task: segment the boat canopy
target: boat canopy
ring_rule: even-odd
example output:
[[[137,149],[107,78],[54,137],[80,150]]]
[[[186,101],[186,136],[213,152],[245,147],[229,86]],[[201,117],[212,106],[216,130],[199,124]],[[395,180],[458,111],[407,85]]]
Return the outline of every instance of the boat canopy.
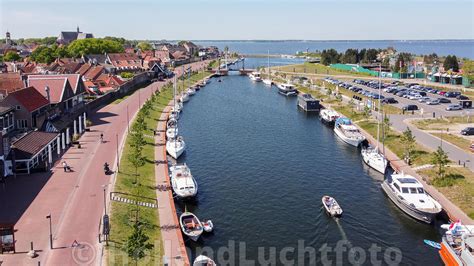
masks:
[[[337,125],[352,125],[352,123],[350,119],[345,117],[339,117],[338,119],[337,117],[336,124]]]

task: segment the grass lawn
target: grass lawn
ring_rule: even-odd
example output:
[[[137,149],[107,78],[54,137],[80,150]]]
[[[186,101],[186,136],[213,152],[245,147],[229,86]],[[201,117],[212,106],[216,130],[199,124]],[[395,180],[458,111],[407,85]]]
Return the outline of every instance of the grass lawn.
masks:
[[[474,173],[467,168],[455,167],[448,167],[447,170],[445,179],[441,181],[435,180],[436,175],[436,171],[434,168],[430,169],[426,169],[418,172],[428,180],[444,195],[451,201],[465,212],[470,218],[474,219]]]
[[[337,75],[343,75],[366,76],[370,76],[369,74],[363,73],[347,71],[340,70],[329,67],[322,64],[305,62],[306,63],[300,64],[283,66],[273,67],[271,68],[274,70],[285,72],[305,73],[310,74],[316,74]]]
[[[412,124],[419,128],[419,129],[426,130],[446,130],[446,128],[452,126],[456,124],[460,124],[473,123],[474,119],[473,117],[469,117],[451,116],[453,117],[448,117],[432,119],[425,119],[412,121]]]
[[[469,148],[471,144],[471,141],[465,138],[455,135],[451,134],[439,133],[429,133],[440,138],[444,141],[446,141],[466,151],[470,152],[470,150]]]
[[[163,252],[163,248],[161,244],[161,231],[158,229],[159,223],[157,210],[118,202],[112,202],[111,207],[111,232],[108,250],[108,260],[109,264],[120,265],[127,264],[131,262],[127,255],[121,248],[132,231],[132,226],[134,222],[135,212],[138,208],[138,214],[140,221],[146,224],[145,231],[146,235],[150,237],[149,242],[155,245],[150,255],[145,259],[139,262],[140,265],[160,265]],[[138,175],[139,185],[133,185],[135,169],[128,160],[128,155],[131,151],[128,138],[127,138],[120,162],[120,171],[113,191],[133,194],[156,199],[154,161],[154,139],[145,136],[147,143],[143,150],[143,154],[146,159],[146,164],[138,169],[139,177]],[[145,135],[153,135],[152,129],[156,128],[157,123],[162,111],[166,107],[172,96],[172,91],[170,85],[162,91],[153,104],[150,114],[146,119],[146,123],[149,130]]]
[[[209,76],[210,74],[210,73],[205,71],[203,72],[199,72],[192,75],[191,75],[189,79],[188,79],[186,75],[186,79],[184,81],[180,79],[178,80],[177,89],[178,92],[181,92],[186,89],[193,85],[199,81],[203,80],[204,78]]]

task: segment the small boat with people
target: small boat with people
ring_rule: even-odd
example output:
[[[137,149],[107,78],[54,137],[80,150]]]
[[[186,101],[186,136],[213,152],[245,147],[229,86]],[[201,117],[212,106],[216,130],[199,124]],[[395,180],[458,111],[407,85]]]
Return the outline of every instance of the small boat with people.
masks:
[[[388,162],[384,155],[379,151],[378,147],[372,147],[370,146],[365,148],[361,149],[361,154],[364,162],[372,168],[381,173],[384,174],[386,170]]]
[[[196,181],[191,173],[191,171],[186,164],[177,164],[170,166],[170,175],[172,188],[177,197],[183,199],[192,197],[196,196],[198,190],[198,186]]]
[[[459,266],[474,265],[474,225],[464,225],[459,221],[448,224],[441,225],[441,228],[447,230],[444,234],[441,241],[440,246],[439,254],[443,262],[447,265]]]
[[[342,215],[343,211],[339,204],[338,203],[333,197],[325,195],[325,196],[322,197],[322,203],[327,213],[334,217],[339,217]]]
[[[193,265],[194,266],[216,266],[217,264],[210,258],[204,255],[200,255],[194,260]]]
[[[173,118],[171,119],[169,119],[167,123],[166,134],[167,139],[171,139],[175,138],[178,134],[177,120]]]
[[[185,211],[185,212],[181,214],[179,220],[181,228],[182,231],[184,235],[188,236],[191,240],[196,241],[197,241],[202,234],[204,230],[202,225],[200,221],[197,216],[190,212]]]
[[[365,140],[365,138],[361,133],[358,128],[354,125],[352,123],[350,119],[345,117],[338,117],[335,122],[334,131],[339,138],[348,144],[357,147],[359,146],[361,142]]]
[[[294,85],[289,83],[282,83],[277,85],[279,93],[286,96],[295,96],[297,95],[297,91]]]
[[[260,72],[255,71],[249,74],[249,78],[253,81],[259,82],[262,81],[261,74]]]
[[[181,136],[175,137],[177,138],[167,140],[166,145],[166,149],[168,153],[172,158],[177,159],[182,155],[184,151],[186,146],[184,140],[185,139]]]
[[[395,173],[385,179],[381,185],[382,188],[392,202],[400,209],[411,217],[423,222],[430,224],[434,219],[442,210],[441,205],[426,192],[422,184],[413,176],[407,175],[403,173]]]
[[[335,111],[331,109],[321,109],[319,115],[323,122],[328,123],[326,124],[331,124],[335,123],[336,119],[340,117],[340,114]]]

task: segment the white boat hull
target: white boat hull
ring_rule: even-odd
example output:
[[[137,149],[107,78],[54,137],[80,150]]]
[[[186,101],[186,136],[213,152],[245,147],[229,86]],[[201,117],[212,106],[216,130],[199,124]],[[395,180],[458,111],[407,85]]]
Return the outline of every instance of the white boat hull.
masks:
[[[172,127],[174,128],[168,128],[166,131],[166,135],[167,139],[173,139],[177,137],[178,135],[178,128],[176,127]]]
[[[168,153],[172,158],[177,159],[182,155],[185,149],[185,145],[184,140],[181,145],[175,145],[174,140],[173,140],[166,142],[166,149]]]
[[[387,165],[387,161],[386,158],[375,150],[369,149],[362,149],[361,152],[362,157],[364,162],[369,166],[379,172],[383,174],[385,173]]]
[[[343,132],[342,132],[336,127],[335,126],[334,131],[339,138],[346,143],[353,146],[358,147],[363,140],[364,139],[354,139],[346,137]]]
[[[263,82],[265,85],[271,86],[273,84],[272,80],[268,79],[264,79]]]

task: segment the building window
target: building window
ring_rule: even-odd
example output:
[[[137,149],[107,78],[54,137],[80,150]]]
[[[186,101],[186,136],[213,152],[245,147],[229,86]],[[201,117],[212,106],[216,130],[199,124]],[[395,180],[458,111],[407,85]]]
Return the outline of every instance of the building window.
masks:
[[[16,108],[16,110],[21,110],[21,106],[19,105],[17,105]]]
[[[23,119],[19,120],[17,120],[17,128],[27,128],[28,126],[27,120]]]

